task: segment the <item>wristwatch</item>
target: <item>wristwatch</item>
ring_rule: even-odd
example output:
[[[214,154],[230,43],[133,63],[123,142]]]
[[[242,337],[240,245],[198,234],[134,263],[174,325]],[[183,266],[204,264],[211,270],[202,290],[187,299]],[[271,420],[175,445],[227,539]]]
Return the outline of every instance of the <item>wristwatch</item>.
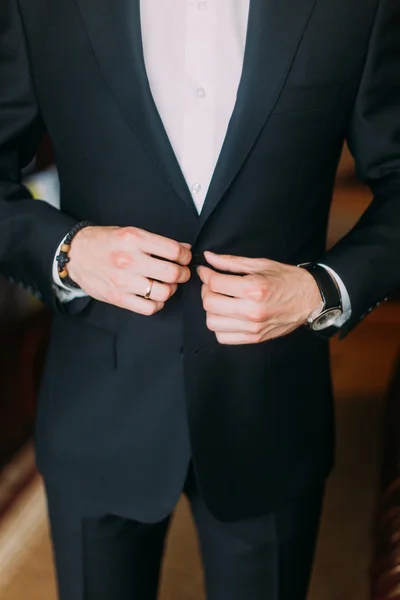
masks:
[[[332,326],[337,319],[343,314],[342,301],[340,290],[335,280],[325,268],[316,263],[304,263],[297,266],[304,269],[313,276],[317,284],[323,301],[323,308],[315,314],[315,312],[308,317],[306,324],[309,328],[315,331],[319,331]]]

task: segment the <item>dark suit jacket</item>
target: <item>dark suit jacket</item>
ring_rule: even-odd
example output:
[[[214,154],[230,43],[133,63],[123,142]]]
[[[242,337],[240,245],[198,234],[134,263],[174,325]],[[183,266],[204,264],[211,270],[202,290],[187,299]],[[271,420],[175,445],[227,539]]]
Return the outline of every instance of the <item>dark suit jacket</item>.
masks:
[[[333,415],[327,342],[301,329],[286,337],[260,345],[231,347],[219,345],[207,327],[196,273],[158,315],[147,318],[97,302],[60,306],[53,295],[51,269],[56,246],[74,223],[88,219],[100,225],[135,226],[194,245],[195,263],[205,249],[250,257],[265,257],[291,264],[317,259],[337,270],[349,290],[353,312],[345,333],[400,283],[400,3],[393,0],[252,0],[243,75],[227,136],[201,216],[197,214],[151,96],[143,60],[138,0],[1,0],[0,11],[0,259],[3,270],[32,286],[54,313],[53,331],[41,394],[37,430],[38,463],[47,479],[63,479],[87,503],[147,520],[158,519],[170,511],[180,492],[191,455],[205,501],[216,516],[226,520],[264,513],[322,481],[332,465]],[[359,174],[371,185],[376,199],[357,227],[326,255],[325,240],[334,176],[345,137],[355,153]],[[20,183],[20,168],[32,158],[44,130],[48,131],[54,144],[61,185],[61,213],[32,199]]]

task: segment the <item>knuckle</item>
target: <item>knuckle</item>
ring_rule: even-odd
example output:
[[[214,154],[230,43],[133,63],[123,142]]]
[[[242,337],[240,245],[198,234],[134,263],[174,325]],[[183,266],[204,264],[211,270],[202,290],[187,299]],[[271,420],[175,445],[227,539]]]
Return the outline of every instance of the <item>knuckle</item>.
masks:
[[[257,302],[262,302],[266,300],[268,295],[268,285],[264,282],[258,282],[250,285],[248,291],[248,297]]]
[[[191,273],[189,268],[185,267],[180,270],[181,276],[183,280],[183,282],[188,282],[191,277]]]
[[[147,311],[146,315],[151,316],[155,314],[161,310],[164,306],[164,303],[160,302],[150,302]]]
[[[263,330],[263,326],[262,323],[258,322],[253,322],[255,323],[251,323],[251,333],[255,334],[256,336],[261,334]]]
[[[178,284],[172,284],[168,286],[169,290],[169,297],[173,296],[177,291],[178,289]]]
[[[164,302],[166,301],[172,296],[173,292],[172,288],[167,286],[162,286],[160,289],[160,290],[159,294],[157,294],[160,301]]]
[[[250,311],[248,315],[248,319],[253,323],[260,323],[264,321],[265,317],[264,307],[255,307]]]
[[[121,251],[115,251],[117,252],[112,252],[110,256],[111,263],[114,267],[119,268],[124,268],[128,266],[132,265],[133,261],[131,257],[125,252]]]
[[[179,281],[181,274],[181,269],[176,265],[170,265],[166,273],[166,278],[169,284],[170,283],[176,283]]]
[[[181,251],[181,257],[180,262],[181,264],[186,266],[190,265],[190,264],[192,260],[192,254],[190,250],[183,248]]]
[[[207,316],[206,323],[207,327],[210,331],[214,331],[215,329],[215,327],[213,319],[209,316]]]
[[[208,287],[209,285],[210,290],[215,292],[216,290],[217,282],[217,278],[215,275],[211,275],[210,277]]]
[[[183,254],[183,247],[178,243],[173,242],[173,244],[171,246],[171,254],[172,260],[177,261],[179,261]]]
[[[140,236],[140,233],[138,229],[133,227],[127,227],[119,229],[116,233],[117,239],[124,245],[130,245],[138,240]]]
[[[150,316],[154,314],[155,312],[155,303],[153,302],[147,301],[145,305],[144,303],[140,308],[140,313],[145,316]]]
[[[206,312],[211,312],[212,308],[212,302],[209,295],[207,295],[203,300],[203,306]]]

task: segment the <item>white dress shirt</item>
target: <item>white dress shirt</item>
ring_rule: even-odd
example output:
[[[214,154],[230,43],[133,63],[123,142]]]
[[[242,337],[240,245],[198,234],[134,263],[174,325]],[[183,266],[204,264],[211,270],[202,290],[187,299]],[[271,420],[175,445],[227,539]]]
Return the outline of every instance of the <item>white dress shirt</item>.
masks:
[[[243,65],[250,0],[140,0],[143,48],[146,70],[152,94],[165,129],[192,196],[197,212],[201,212],[225,137],[231,115],[234,108]],[[347,290],[337,274],[328,269],[335,278],[341,290],[344,313],[336,323],[340,327],[351,315],[351,305]],[[59,281],[56,262],[54,268],[54,278],[60,298],[66,302],[84,294],[80,291],[72,291]]]

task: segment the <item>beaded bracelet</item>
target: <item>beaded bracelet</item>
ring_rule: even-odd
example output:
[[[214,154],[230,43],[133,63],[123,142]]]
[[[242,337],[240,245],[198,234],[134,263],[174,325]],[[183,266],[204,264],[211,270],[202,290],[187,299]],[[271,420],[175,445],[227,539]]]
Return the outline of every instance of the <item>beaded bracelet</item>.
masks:
[[[56,259],[58,266],[58,273],[59,277],[63,284],[69,287],[76,289],[80,289],[80,286],[70,278],[67,269],[67,265],[70,260],[68,255],[70,250],[71,244],[76,234],[86,227],[93,226],[93,223],[88,221],[83,221],[74,226],[65,238],[61,247],[60,252]]]

